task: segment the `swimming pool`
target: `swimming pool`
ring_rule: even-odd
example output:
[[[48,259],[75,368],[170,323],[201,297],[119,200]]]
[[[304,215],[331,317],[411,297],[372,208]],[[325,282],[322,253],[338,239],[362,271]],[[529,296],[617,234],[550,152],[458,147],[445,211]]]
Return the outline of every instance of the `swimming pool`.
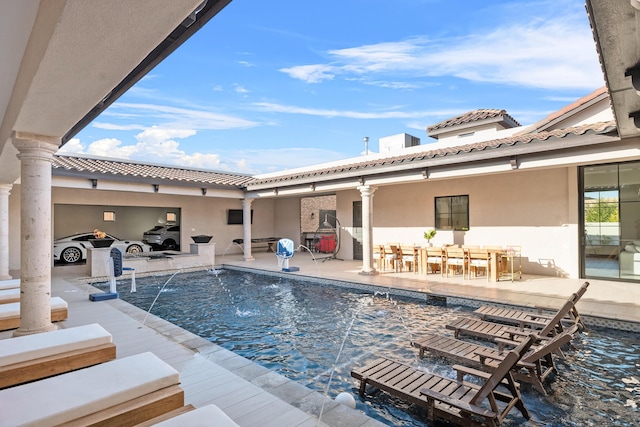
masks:
[[[223,270],[181,273],[174,276],[150,276],[137,279],[137,294],[121,293],[120,298],[147,311],[155,299],[151,313],[319,392],[325,392],[332,371],[335,367],[328,394],[332,398],[344,390],[357,397],[357,382],[350,377],[352,367],[361,366],[379,354],[413,364],[444,375],[454,373],[446,361],[431,357],[420,360],[408,342],[426,332],[446,333],[445,325],[459,315],[471,312],[469,307],[429,305],[409,299],[390,297],[386,294],[361,291],[308,283],[288,277],[275,277],[243,272]],[[551,426],[614,425],[627,426],[634,425],[640,399],[640,346],[636,334],[591,328],[574,342],[578,349],[567,353],[567,360],[557,362],[562,375],[546,385],[550,396],[542,396],[528,386],[523,386],[523,397],[535,422]],[[356,397],[357,407],[368,415],[390,425],[405,426],[425,426],[425,415],[422,410],[397,400],[384,393],[376,393],[361,400]],[[525,421],[513,410],[506,425],[518,425]],[[106,289],[108,284],[95,286]]]

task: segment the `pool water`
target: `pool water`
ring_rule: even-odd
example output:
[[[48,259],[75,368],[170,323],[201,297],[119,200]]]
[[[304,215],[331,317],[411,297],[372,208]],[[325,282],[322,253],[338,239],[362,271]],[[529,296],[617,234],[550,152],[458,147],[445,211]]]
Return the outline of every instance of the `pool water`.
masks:
[[[425,332],[448,333],[445,325],[460,315],[472,313],[469,307],[429,305],[415,300],[390,297],[384,293],[371,293],[283,278],[236,271],[218,270],[182,273],[173,276],[150,276],[137,279],[137,293],[121,292],[120,298],[137,306],[151,313],[319,392],[328,394],[331,399],[344,390],[356,396],[357,409],[386,424],[398,426],[426,426],[426,411],[380,392],[369,393],[363,400],[358,397],[358,382],[350,376],[351,368],[365,365],[378,355],[394,358],[442,375],[454,376],[450,361],[429,356],[419,361],[418,352],[408,344]],[[547,378],[548,397],[543,396],[528,385],[522,385],[523,397],[535,425],[554,426],[633,426],[640,417],[640,343],[636,334],[604,329],[591,328],[574,340],[575,350],[566,351],[567,358],[557,362],[561,375]],[[514,409],[506,420],[505,425],[520,425],[526,421]],[[107,283],[94,286],[107,290]]]

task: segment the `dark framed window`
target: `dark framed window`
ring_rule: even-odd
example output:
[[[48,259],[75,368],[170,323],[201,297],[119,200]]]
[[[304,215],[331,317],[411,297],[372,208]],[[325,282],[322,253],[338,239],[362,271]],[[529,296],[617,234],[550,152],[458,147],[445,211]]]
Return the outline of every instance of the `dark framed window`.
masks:
[[[234,224],[243,224],[243,210],[241,209],[229,209],[228,211],[227,220],[227,224],[231,225]],[[253,210],[251,210],[251,223],[253,223]]]
[[[468,195],[460,195],[456,196],[435,197],[435,228],[442,230],[469,230],[469,199]]]

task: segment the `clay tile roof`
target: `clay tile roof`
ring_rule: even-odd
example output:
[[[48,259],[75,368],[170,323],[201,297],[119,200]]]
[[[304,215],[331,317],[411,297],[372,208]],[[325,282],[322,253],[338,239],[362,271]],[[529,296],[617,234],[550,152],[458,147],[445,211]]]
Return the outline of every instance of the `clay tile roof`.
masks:
[[[107,174],[123,176],[129,176],[133,178],[167,180],[187,183],[228,186],[240,188],[253,179],[249,175],[210,171],[141,163],[111,159],[55,155],[53,162],[53,169],[63,170],[99,174]]]
[[[557,120],[560,120],[565,117],[594,101],[603,96],[608,96],[607,88],[604,86],[597,89],[593,92],[583,97],[555,112],[547,116],[541,120],[533,124],[532,127],[527,130],[522,131],[522,133],[531,132],[539,132],[545,130]]]
[[[426,131],[430,132],[462,124],[485,120],[503,116],[507,118],[518,126],[521,126],[515,119],[506,113],[506,110],[490,109],[479,109],[472,111],[453,118],[448,119],[434,125],[428,127]]]
[[[528,144],[538,141],[542,142],[553,139],[560,139],[570,136],[584,135],[588,133],[603,134],[613,132],[616,128],[615,121],[609,121],[592,124],[531,134],[516,135],[499,139],[472,143],[471,144],[439,148],[431,150],[413,152],[405,154],[337,166],[304,171],[293,174],[285,174],[252,180],[248,185],[261,185],[290,182],[298,179],[327,176],[335,174],[361,170],[416,161],[454,156],[476,151],[492,150],[519,144]]]

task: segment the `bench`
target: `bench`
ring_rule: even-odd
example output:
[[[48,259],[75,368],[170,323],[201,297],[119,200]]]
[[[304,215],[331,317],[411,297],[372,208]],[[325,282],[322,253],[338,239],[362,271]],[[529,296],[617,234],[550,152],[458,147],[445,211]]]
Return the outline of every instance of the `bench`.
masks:
[[[251,239],[251,244],[252,248],[265,247],[267,248],[267,252],[275,252],[275,250],[277,243],[281,238],[279,237],[269,237],[267,238],[257,238]],[[244,240],[240,238],[238,239],[234,239],[232,242],[243,246]]]
[[[116,348],[112,341],[112,335],[98,324],[91,324],[76,327],[0,340],[0,389],[63,373],[116,359]]]
[[[46,426],[69,425],[78,426],[101,425],[133,426],[184,406],[184,391],[179,385],[179,372],[150,352],[146,352],[41,380],[5,389],[0,391],[0,411],[2,424],[9,426],[29,425]]]

